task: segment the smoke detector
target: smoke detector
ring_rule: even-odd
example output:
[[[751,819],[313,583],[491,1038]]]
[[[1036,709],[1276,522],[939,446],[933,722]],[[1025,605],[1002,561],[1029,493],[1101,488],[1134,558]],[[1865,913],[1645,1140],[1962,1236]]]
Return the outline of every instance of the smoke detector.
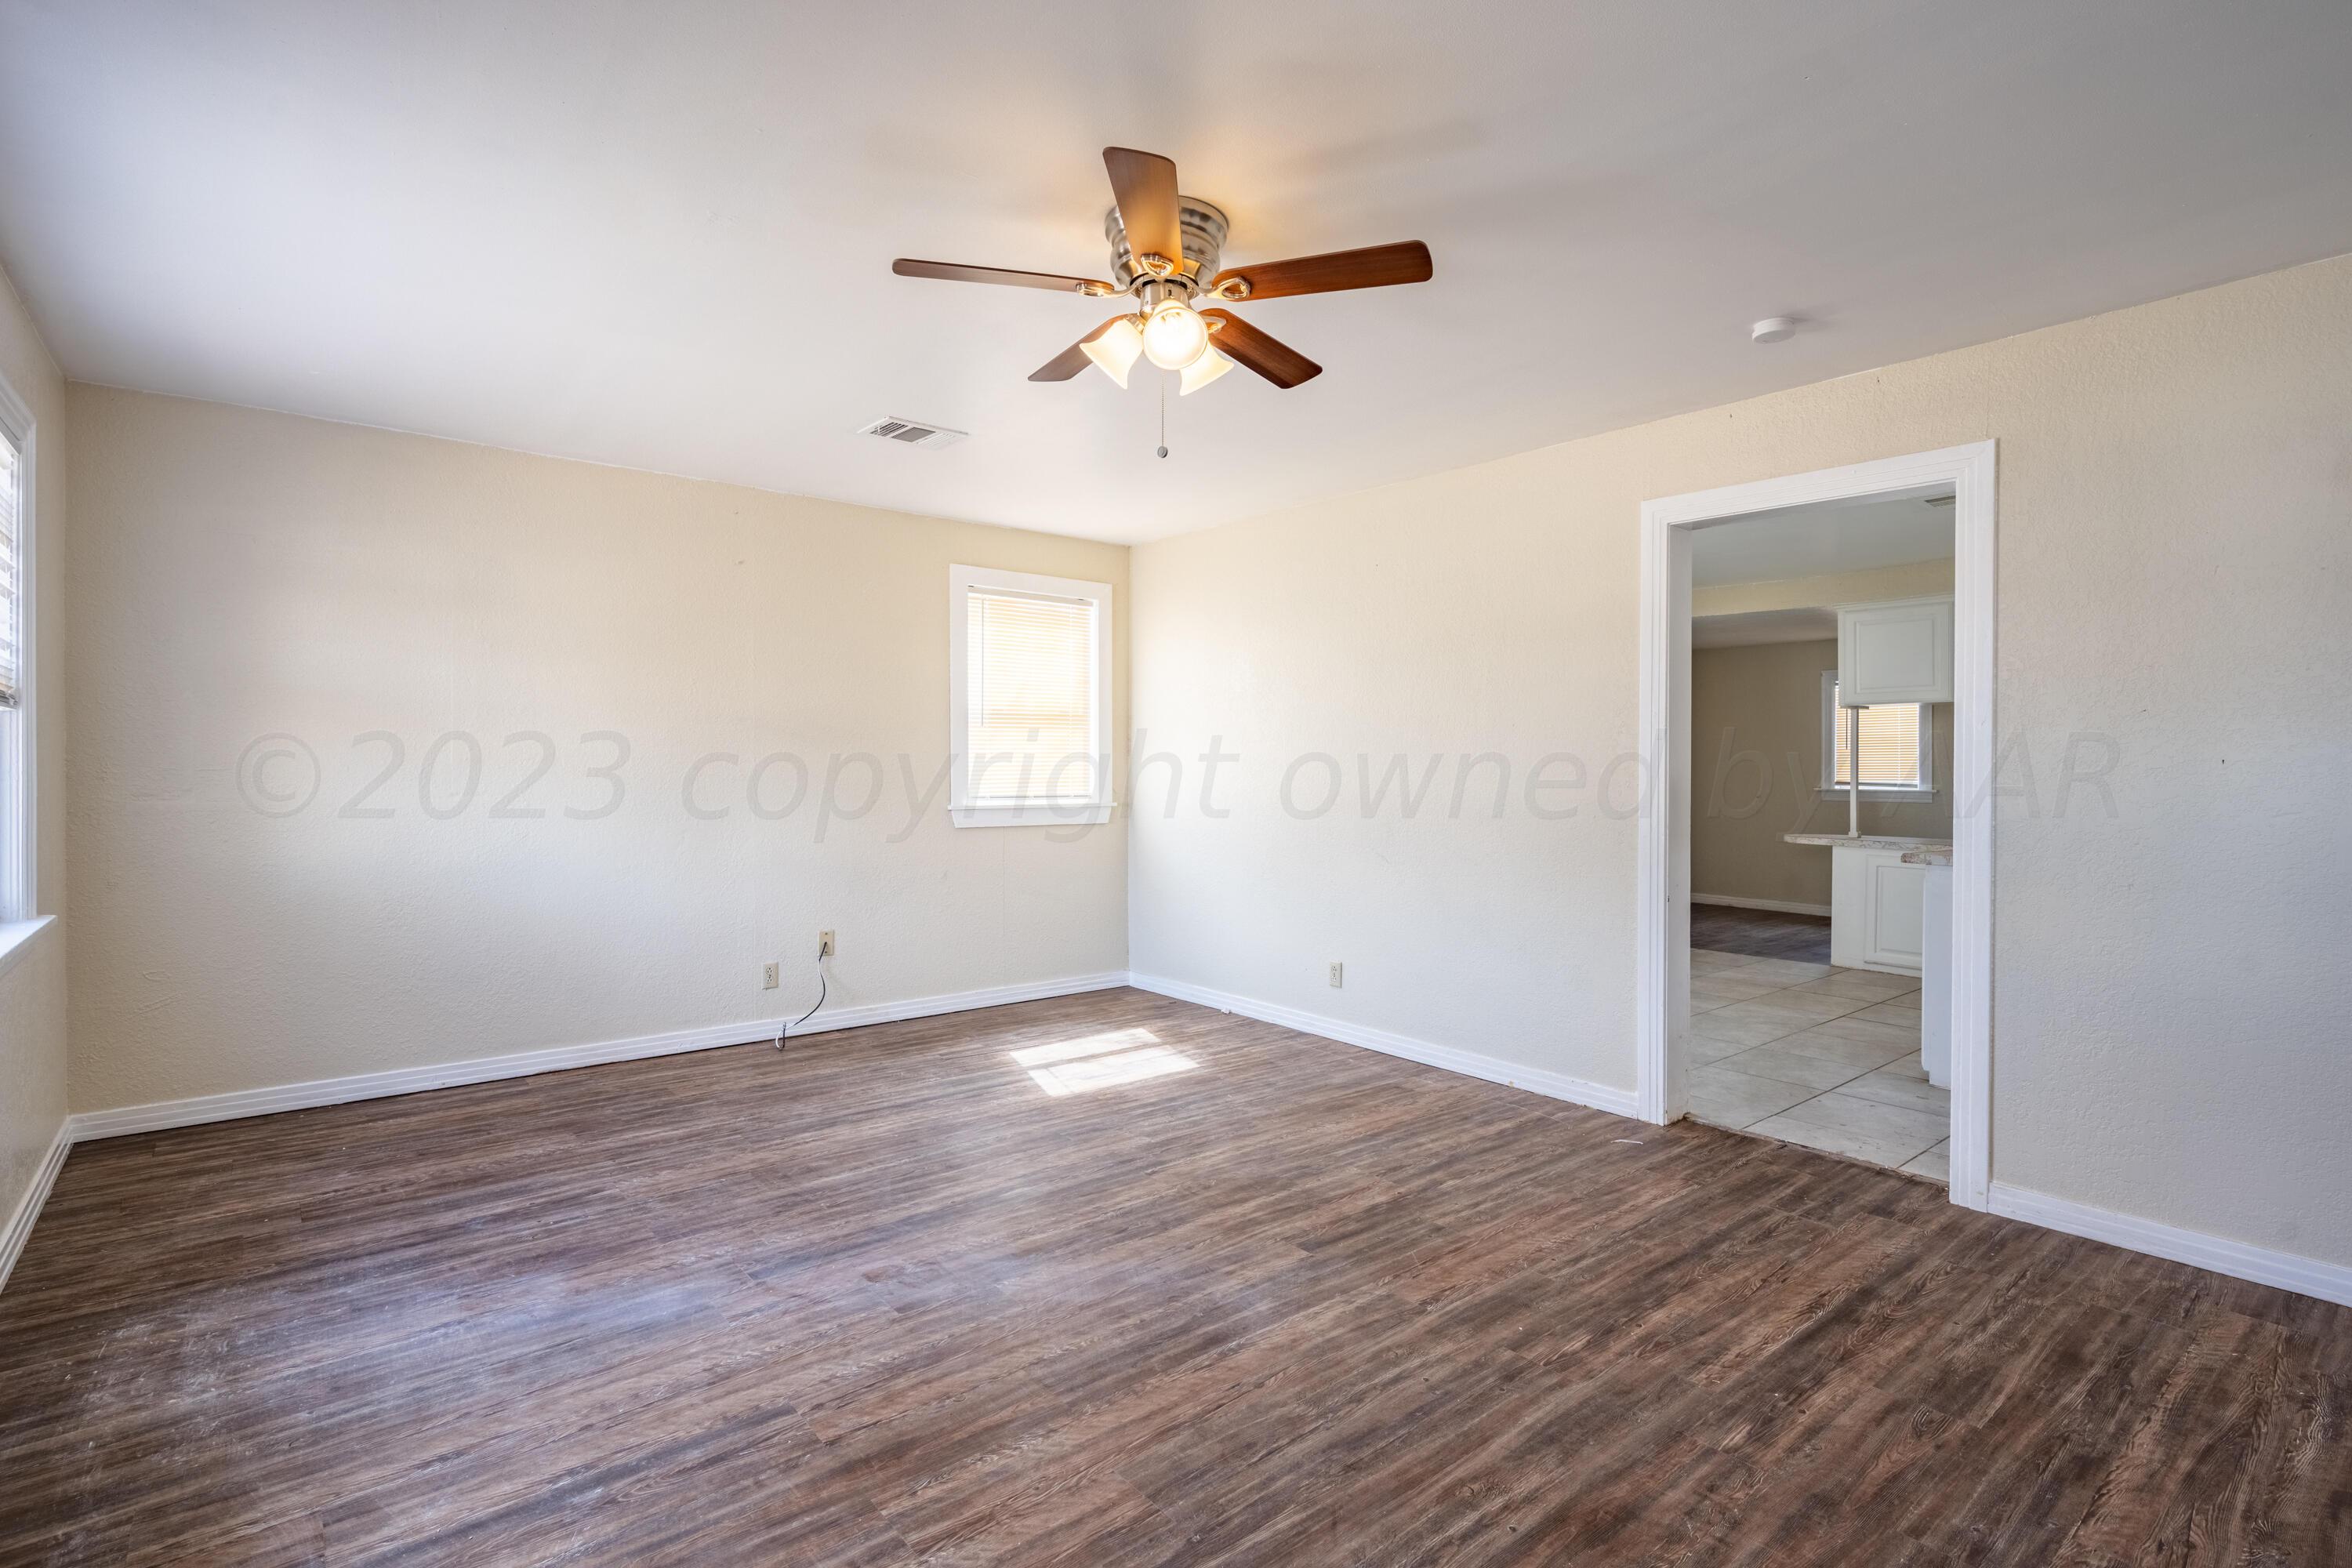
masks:
[[[968,433],[920,422],[894,417],[885,417],[861,427],[858,433],[879,437],[904,445],[927,447],[940,447],[952,445],[967,438]]]
[[[1785,341],[1794,334],[1799,324],[1795,317],[1777,316],[1756,321],[1751,327],[1751,339],[1758,343],[1774,343]]]

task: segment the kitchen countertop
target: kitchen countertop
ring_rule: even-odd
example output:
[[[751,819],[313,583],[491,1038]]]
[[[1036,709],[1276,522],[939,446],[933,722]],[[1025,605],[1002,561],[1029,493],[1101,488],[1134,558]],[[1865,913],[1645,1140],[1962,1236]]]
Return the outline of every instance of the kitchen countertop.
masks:
[[[1785,841],[1794,844],[1831,847],[1844,846],[1924,853],[1939,852],[1948,858],[1952,847],[1949,841],[1913,837],[1865,835],[1857,837],[1836,834],[1790,833],[1783,836]],[[1922,860],[1914,863],[1933,863]]]

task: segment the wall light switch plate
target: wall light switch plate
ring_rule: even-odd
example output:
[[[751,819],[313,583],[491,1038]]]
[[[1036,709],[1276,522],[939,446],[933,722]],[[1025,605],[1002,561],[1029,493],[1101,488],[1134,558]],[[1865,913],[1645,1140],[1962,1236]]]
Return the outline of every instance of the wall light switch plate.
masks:
[[[1341,988],[1343,984],[1343,964],[1339,962],[1332,962],[1328,967],[1328,984],[1333,988]]]

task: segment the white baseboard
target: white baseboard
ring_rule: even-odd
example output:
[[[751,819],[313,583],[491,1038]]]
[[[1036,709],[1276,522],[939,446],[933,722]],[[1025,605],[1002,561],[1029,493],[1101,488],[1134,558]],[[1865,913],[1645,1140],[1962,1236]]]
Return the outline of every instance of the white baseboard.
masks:
[[[2343,1305],[2352,1306],[2352,1266],[2328,1263],[2132,1216],[1995,1181],[1990,1184],[1989,1212],[2034,1225]]]
[[[4,1287],[33,1229],[34,1224],[74,1141],[71,1117],[62,1121],[56,1135],[0,1235],[0,1287]]]
[[[72,1141],[93,1140],[506,1079],[773,1039],[783,1019],[769,1018],[570,1047],[562,1047],[80,1113],[68,1119]],[[1124,972],[1112,972],[824,1011],[794,1029],[793,1037],[870,1025],[983,1008],[1121,986],[1129,980]]]
[[[1627,1117],[1635,1115],[1634,1092],[1526,1067],[1498,1058],[1179,981],[1131,973],[1128,984],[1140,989],[1233,1013],[1444,1069]]]
[[[1748,898],[1727,895],[1694,893],[1688,897],[1693,905],[1708,905],[1776,912],[1804,914],[1829,917],[1832,911],[1829,905]]]

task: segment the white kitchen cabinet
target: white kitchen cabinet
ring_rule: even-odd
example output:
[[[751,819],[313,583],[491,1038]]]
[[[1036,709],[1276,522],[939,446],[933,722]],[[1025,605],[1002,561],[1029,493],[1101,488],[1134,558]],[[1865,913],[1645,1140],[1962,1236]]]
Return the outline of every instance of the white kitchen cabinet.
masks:
[[[1865,844],[1835,846],[1832,859],[1832,963],[1837,966],[1920,975],[1926,949],[1925,909],[1927,867],[1903,862],[1908,845],[1879,846]]]
[[[1839,610],[1839,701],[1845,706],[1952,701],[1954,695],[1954,600],[1948,595],[1843,607]]]

